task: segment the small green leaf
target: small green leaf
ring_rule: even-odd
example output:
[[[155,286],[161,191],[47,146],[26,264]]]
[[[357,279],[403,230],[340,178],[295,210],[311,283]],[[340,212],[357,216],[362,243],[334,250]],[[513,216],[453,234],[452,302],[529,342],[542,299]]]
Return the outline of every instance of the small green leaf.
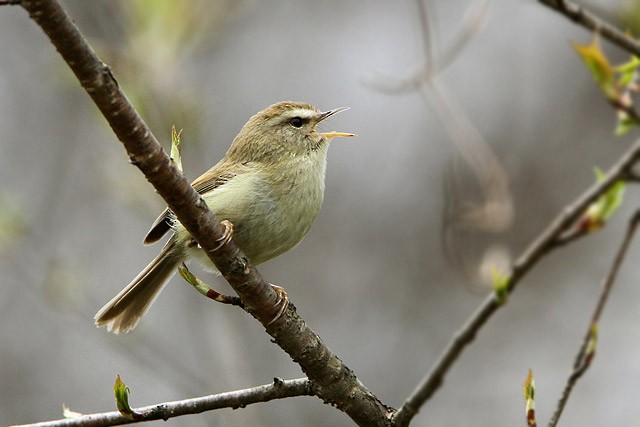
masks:
[[[581,58],[601,89],[609,99],[617,99],[619,94],[615,80],[614,69],[609,62],[607,58],[603,53],[600,47],[599,38],[596,33],[592,41],[589,45],[581,45],[573,42],[573,47]]]
[[[182,129],[178,132],[176,132],[175,124],[174,126],[173,124],[171,134],[172,139],[171,152],[171,157],[172,161],[176,164],[177,168],[182,172],[181,152],[181,141]]]
[[[634,127],[640,126],[640,121],[633,118],[623,111],[619,111],[617,123],[614,132],[614,136],[621,136],[625,135],[628,131]]]
[[[632,118],[633,114],[629,114],[633,107],[634,101],[631,94],[638,91],[638,74],[640,67],[640,59],[636,56],[631,56],[630,60],[617,66],[612,66],[600,47],[597,33],[589,45],[572,44],[574,48],[611,104],[615,106],[617,113],[617,122],[614,134],[619,137],[625,134],[633,127],[640,125],[639,120]]]
[[[197,285],[198,278],[190,272],[185,263],[183,263],[182,266],[178,267],[178,271],[181,277],[186,281],[192,286],[196,287]]]
[[[527,422],[529,426],[533,426],[537,425],[536,423],[535,410],[535,384],[533,374],[531,369],[529,369],[528,374],[523,385],[523,391],[524,397],[526,401],[526,412]]]
[[[632,56],[630,60],[622,64],[615,67],[615,72],[619,75],[618,80],[618,85],[622,87],[626,87],[634,83],[636,79],[637,75],[638,68],[640,67],[640,59],[636,56]]]
[[[615,136],[621,136],[627,133],[633,127],[640,125],[640,121],[633,117],[628,112],[633,108],[634,100],[631,93],[638,91],[637,79],[638,81],[638,70],[640,67],[640,59],[633,55],[629,61],[616,67],[615,70],[618,75],[618,86],[621,91],[620,96],[616,99],[617,111],[617,121],[616,128],[614,132]]]
[[[178,269],[180,276],[200,293],[203,295],[208,296],[209,290],[210,292],[210,287],[192,273],[190,271],[187,267],[185,263],[181,263],[183,264]]]
[[[602,228],[619,207],[622,203],[626,184],[624,181],[618,181],[593,203],[588,208],[581,221],[582,227],[588,231],[596,231]],[[594,168],[597,182],[602,182],[605,177],[604,173],[598,168]]]
[[[535,399],[535,384],[533,374],[531,369],[529,369],[528,374],[523,385],[523,391],[524,397],[528,402],[529,400],[534,401]]]
[[[128,387],[123,383],[119,375],[118,374],[113,389],[115,397],[117,408],[120,413],[127,419],[134,420],[137,414],[133,411],[129,405],[128,398],[130,391]]]
[[[493,289],[496,302],[502,305],[506,304],[509,292],[510,276],[500,269],[492,265],[491,272],[491,276]]]

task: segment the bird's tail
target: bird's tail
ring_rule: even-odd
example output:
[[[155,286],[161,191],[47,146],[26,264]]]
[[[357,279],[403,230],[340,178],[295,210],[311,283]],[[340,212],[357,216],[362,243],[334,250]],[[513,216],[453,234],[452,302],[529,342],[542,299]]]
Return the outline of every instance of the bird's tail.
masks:
[[[110,301],[98,311],[94,318],[97,327],[106,326],[107,330],[116,334],[125,333],[133,330],[154,301],[164,286],[175,273],[177,266],[183,257],[176,251],[176,242],[172,239],[165,246],[160,254],[120,292]]]

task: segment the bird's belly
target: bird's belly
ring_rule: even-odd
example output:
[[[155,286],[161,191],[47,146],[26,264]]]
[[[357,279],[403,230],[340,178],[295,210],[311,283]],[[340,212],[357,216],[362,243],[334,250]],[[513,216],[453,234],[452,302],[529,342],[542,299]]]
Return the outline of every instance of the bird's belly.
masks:
[[[307,234],[316,218],[323,198],[308,194],[306,195],[295,196],[296,200],[292,202],[291,200],[275,203],[269,200],[261,200],[251,208],[252,215],[239,223],[234,232],[234,240],[254,264],[259,264],[280,255],[297,245]]]
[[[245,193],[243,197],[235,197],[232,203],[227,204],[221,197],[205,199],[218,220],[229,220],[233,225],[233,240],[255,265],[265,262],[287,251],[297,245],[309,231],[318,214],[323,198],[322,185],[305,192],[291,193],[281,195],[277,200],[264,191]],[[203,250],[196,246],[186,246],[186,252],[188,256],[197,259],[209,268],[213,266]]]

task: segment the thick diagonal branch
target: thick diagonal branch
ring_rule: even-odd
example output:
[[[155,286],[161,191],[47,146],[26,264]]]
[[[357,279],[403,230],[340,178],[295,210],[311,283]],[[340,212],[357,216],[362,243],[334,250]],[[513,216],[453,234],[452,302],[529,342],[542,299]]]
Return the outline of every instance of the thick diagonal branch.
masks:
[[[334,404],[360,425],[388,425],[387,408],[363,386],[354,374],[322,341],[295,312],[292,305],[279,320],[269,325],[279,309],[274,305],[277,295],[234,243],[230,242],[216,252],[217,241],[223,235],[223,229],[200,197],[173,163],[120,89],[108,66],[99,59],[73,22],[55,0],[30,1],[24,0],[21,4],[33,19],[44,31],[102,113],[128,153],[131,162],[139,168],[183,224],[198,242],[241,298],[248,311],[263,324],[276,343],[298,363],[311,381],[314,392],[326,402]]]

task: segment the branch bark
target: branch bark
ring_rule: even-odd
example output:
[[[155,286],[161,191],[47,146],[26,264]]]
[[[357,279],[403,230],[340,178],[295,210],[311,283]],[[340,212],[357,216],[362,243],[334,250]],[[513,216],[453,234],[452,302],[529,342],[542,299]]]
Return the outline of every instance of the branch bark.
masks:
[[[573,226],[587,208],[617,182],[633,175],[632,169],[640,160],[640,140],[637,140],[621,157],[614,166],[610,168],[603,180],[596,183],[563,210],[560,214],[541,234],[517,260],[513,267],[507,289],[508,294],[512,293],[521,280],[543,257],[564,244],[562,240],[563,234]],[[418,412],[421,407],[440,387],[446,374],[465,348],[474,340],[477,333],[481,328],[502,305],[496,299],[492,293],[454,336],[425,377],[410,396],[398,410],[393,418],[394,425],[401,426],[408,425],[411,420]]]
[[[297,362],[310,380],[314,393],[326,403],[335,405],[360,425],[389,425],[388,408],[366,389],[351,370],[334,354],[297,314],[292,303],[281,318],[269,325],[279,309],[276,305],[277,295],[237,246],[232,241],[216,251],[216,239],[221,239],[223,228],[208,209],[206,204],[176,167],[120,89],[109,67],[100,60],[70,18],[55,0],[24,0],[20,3],[46,34],[97,106],[128,153],[131,163],[137,166],[196,240],[243,301],[248,312],[262,323],[275,342]]]
[[[246,389],[189,399],[162,403],[134,409],[137,416],[135,421],[125,417],[118,411],[85,415],[77,417],[17,426],[12,427],[103,427],[127,424],[144,421],[163,420],[185,415],[197,414],[207,411],[224,408],[243,408],[251,404],[290,397],[314,395],[311,385],[307,378],[288,380],[275,379],[273,383]]]

